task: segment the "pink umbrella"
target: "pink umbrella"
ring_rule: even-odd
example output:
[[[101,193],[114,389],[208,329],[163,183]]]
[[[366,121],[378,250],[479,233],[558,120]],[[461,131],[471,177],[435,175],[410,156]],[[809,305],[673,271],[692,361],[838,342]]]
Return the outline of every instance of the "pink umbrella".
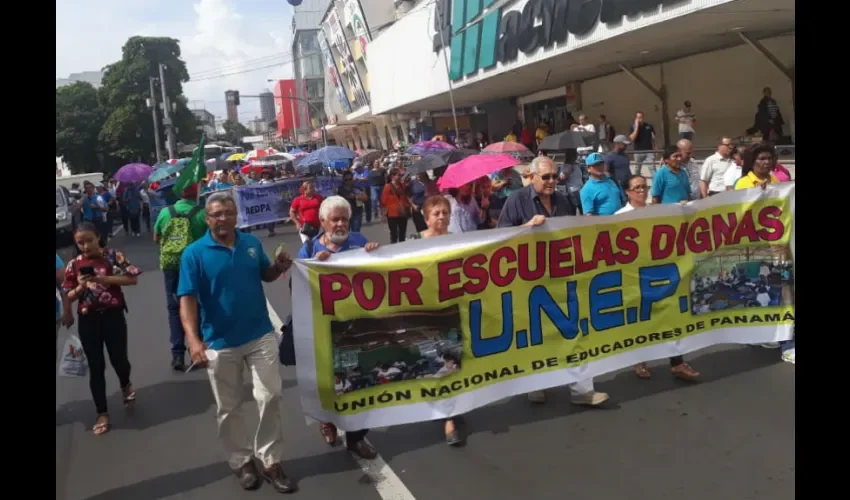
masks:
[[[480,155],[481,154],[468,157],[456,163],[450,165],[443,176],[439,178],[437,184],[440,189],[446,189],[463,186],[480,178],[502,169],[512,167],[520,163],[520,161],[510,156],[503,154],[496,154]]]
[[[526,152],[530,152],[528,148],[522,144],[514,142],[499,142],[488,145],[481,152],[492,153],[509,153]]]

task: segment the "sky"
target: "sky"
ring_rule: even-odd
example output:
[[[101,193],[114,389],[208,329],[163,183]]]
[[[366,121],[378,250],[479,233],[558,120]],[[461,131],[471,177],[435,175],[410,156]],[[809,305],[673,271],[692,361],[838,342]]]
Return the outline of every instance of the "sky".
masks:
[[[274,86],[266,80],[292,78],[291,52],[291,27],[293,7],[283,0],[56,0],[56,78],[67,78],[72,72],[97,71],[121,58],[121,47],[132,35],[170,37],[180,40],[182,56],[192,80],[182,86],[192,108],[205,108],[223,121],[226,114],[224,92],[229,89],[239,90],[243,95],[255,95]],[[259,100],[249,98],[240,100],[239,118],[244,124],[260,115]]]

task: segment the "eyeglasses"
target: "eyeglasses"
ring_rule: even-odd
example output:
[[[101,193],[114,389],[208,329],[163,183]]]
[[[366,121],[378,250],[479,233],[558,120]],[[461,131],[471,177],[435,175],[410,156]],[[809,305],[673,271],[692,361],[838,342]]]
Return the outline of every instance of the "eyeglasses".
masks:
[[[237,211],[222,211],[220,212],[207,213],[207,217],[214,219],[232,218],[237,216]]]
[[[543,181],[547,181],[556,180],[557,178],[557,174],[544,174],[540,175],[540,177]]]
[[[634,191],[644,191],[648,190],[648,186],[644,184],[643,185],[639,185],[629,188],[629,190]]]

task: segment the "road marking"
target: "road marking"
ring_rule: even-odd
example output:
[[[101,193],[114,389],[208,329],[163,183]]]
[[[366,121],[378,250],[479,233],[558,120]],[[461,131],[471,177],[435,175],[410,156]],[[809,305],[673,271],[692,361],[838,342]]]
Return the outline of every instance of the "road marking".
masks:
[[[353,453],[349,452],[370,482],[374,486],[382,500],[415,500],[414,496],[401,480],[379,454],[373,460],[366,460]],[[267,306],[270,318],[279,341],[282,335],[281,329],[284,324],[267,298]],[[345,431],[339,430],[339,436],[344,441]]]

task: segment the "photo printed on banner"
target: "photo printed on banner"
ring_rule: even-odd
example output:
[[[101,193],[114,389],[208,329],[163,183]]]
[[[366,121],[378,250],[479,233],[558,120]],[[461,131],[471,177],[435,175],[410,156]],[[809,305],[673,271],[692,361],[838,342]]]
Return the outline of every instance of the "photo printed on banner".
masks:
[[[794,301],[793,288],[793,264],[789,245],[767,245],[769,246],[723,249],[695,260],[691,284],[691,306],[693,315],[706,314],[717,311],[751,308],[761,308],[792,305]]]
[[[459,307],[453,306],[442,310],[410,314],[406,313],[385,316],[378,318],[365,318],[331,322],[334,363],[335,389],[338,395],[373,386],[414,379],[440,378],[460,371],[463,352]]]

